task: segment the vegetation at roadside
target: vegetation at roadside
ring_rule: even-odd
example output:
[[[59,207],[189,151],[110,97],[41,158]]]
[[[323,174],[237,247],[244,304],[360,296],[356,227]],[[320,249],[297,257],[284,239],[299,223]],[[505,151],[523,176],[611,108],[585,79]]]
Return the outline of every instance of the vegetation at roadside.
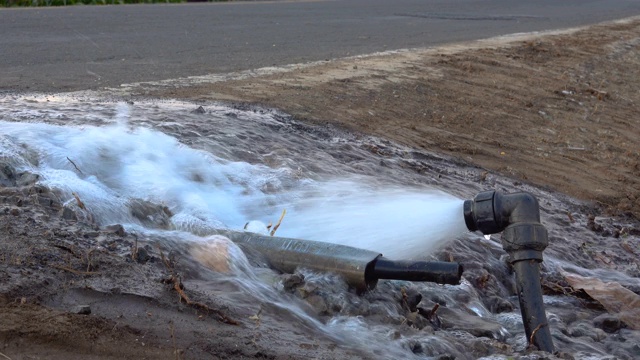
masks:
[[[0,0],[0,7],[28,7],[57,6],[80,5],[115,5],[130,4],[153,3],[176,3],[191,2],[194,0]],[[195,0],[198,2],[222,2],[229,1],[231,0]]]

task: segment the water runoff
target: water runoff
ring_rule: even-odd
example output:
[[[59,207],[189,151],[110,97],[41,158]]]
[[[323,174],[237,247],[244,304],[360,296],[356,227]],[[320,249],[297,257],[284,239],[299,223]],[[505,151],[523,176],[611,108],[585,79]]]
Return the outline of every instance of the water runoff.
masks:
[[[266,224],[276,221],[287,209],[277,236],[323,241],[377,251],[392,259],[425,259],[430,253],[466,230],[462,214],[462,200],[438,190],[413,184],[408,186],[367,173],[367,165],[359,146],[333,133],[300,132],[276,114],[254,109],[236,109],[215,105],[193,112],[197,105],[176,102],[131,104],[49,96],[3,98],[0,104],[0,156],[11,161],[18,168],[40,175],[41,184],[57,190],[69,204],[80,198],[99,225],[123,224],[128,231],[155,234],[154,238],[203,242],[218,228],[266,232]],[[368,326],[360,317],[337,317],[322,323],[280,294],[278,288],[253,271],[241,251],[233,247],[235,273],[230,275],[238,286],[264,301],[286,309],[332,337],[366,337],[356,341],[367,343],[389,342],[389,328]],[[130,207],[136,200],[167,207],[171,215],[169,224],[164,228],[147,224],[132,216]],[[393,346],[377,350],[413,356],[401,339]],[[332,275],[308,274],[319,278]]]

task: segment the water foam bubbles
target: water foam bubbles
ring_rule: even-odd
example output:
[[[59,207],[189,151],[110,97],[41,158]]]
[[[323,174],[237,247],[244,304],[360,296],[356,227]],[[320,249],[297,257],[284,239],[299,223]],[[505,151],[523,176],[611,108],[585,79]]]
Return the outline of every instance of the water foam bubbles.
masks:
[[[287,168],[271,168],[258,164],[225,160],[207,152],[187,147],[173,137],[147,127],[132,127],[125,123],[130,111],[127,105],[118,105],[115,121],[105,126],[61,126],[38,123],[0,123],[4,134],[2,151],[14,155],[22,148],[37,153],[37,165],[27,166],[28,160],[23,159],[23,167],[42,176],[42,184],[61,190],[70,201],[74,192],[80,197],[98,222],[103,224],[116,222],[137,224],[144,220],[132,215],[126,204],[138,199],[167,207],[172,228],[204,236],[222,228],[241,230],[248,220],[258,220],[266,223],[276,220],[284,208],[289,211],[277,235],[336,243],[377,251],[394,258],[424,257],[431,251],[465,230],[462,214],[462,201],[444,193],[428,189],[411,189],[374,186],[365,177],[357,178],[314,180],[298,178]]]

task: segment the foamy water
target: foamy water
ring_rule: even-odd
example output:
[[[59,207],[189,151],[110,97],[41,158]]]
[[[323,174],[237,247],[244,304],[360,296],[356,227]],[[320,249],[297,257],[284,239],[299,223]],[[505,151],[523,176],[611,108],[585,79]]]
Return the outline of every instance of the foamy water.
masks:
[[[129,125],[127,120],[130,109],[125,105],[119,105],[113,123],[103,126],[62,126],[39,123],[0,123],[4,136],[2,152],[14,157],[27,170],[41,175],[43,185],[62,190],[69,200],[75,192],[102,225],[116,223],[137,224],[125,205],[136,198],[167,206],[173,215],[171,221],[173,228],[203,235],[222,228],[241,230],[248,221],[277,222],[282,209],[288,210],[277,235],[336,243],[382,252],[387,256],[398,258],[424,257],[465,230],[462,214],[462,201],[450,195],[431,189],[410,189],[369,183],[367,177],[331,178],[313,180],[300,177],[290,168],[273,168],[258,164],[227,160],[208,152],[187,147],[173,137],[149,128]]]
[[[411,151],[401,149],[386,158],[367,149],[389,145],[373,139],[362,140],[342,133],[299,131],[272,113],[209,105],[205,114],[193,113],[194,104],[173,102],[130,105],[54,96],[27,97],[0,98],[0,158],[8,159],[14,167],[41,175],[40,183],[58,190],[66,206],[76,206],[75,193],[100,225],[123,223],[127,230],[164,243],[212,241],[208,235],[220,228],[240,230],[251,220],[251,230],[265,232],[265,224],[276,222],[285,208],[287,212],[276,235],[337,243],[375,251],[395,259],[424,258],[466,230],[462,214],[462,200],[426,184],[435,184],[448,190],[446,170],[456,168],[448,163],[444,172],[416,172],[410,167],[425,154],[404,156]],[[196,286],[201,290],[245,308],[268,304],[294,322],[377,358],[424,358],[445,354],[471,359],[473,344],[487,340],[464,331],[465,326],[489,331],[492,337],[523,351],[527,346],[520,315],[517,311],[495,314],[488,310],[476,288],[464,278],[461,285],[413,284],[430,301],[446,302],[455,328],[430,333],[399,325],[404,319],[391,292],[397,292],[400,285],[382,281],[370,300],[352,293],[338,275],[303,271],[306,283],[321,289],[328,299],[344,309],[323,320],[308,311],[308,303],[284,292],[277,275],[269,270],[253,268],[240,249],[230,243],[228,249],[233,260],[230,274],[216,274]],[[575,311],[572,297],[545,296],[548,314],[558,345],[571,347],[579,358],[607,358],[605,346],[586,339],[570,339],[559,332],[563,320],[557,315]],[[502,247],[495,241],[468,234],[465,245],[483,244],[460,252],[476,265],[483,264],[489,272],[508,272],[498,255]],[[547,265],[634,285],[638,278],[621,277],[619,272],[579,268],[548,256]],[[169,211],[167,226],[132,215],[133,204],[141,201]],[[451,177],[453,185],[473,194],[486,184],[467,184],[463,174]],[[417,345],[423,353],[414,354]],[[349,308],[359,309],[353,316]],[[500,355],[485,358],[507,358]]]
[[[125,104],[99,105],[97,111],[81,114],[72,108],[56,111],[37,102],[22,110],[0,108],[1,119],[20,121],[0,121],[0,156],[7,158],[19,169],[40,175],[40,184],[58,190],[66,204],[75,206],[75,196],[81,199],[94,221],[101,225],[121,223],[130,231],[149,234],[150,238],[209,242],[207,235],[223,228],[241,231],[249,220],[259,232],[261,224],[277,221],[283,209],[287,212],[276,235],[336,243],[380,252],[391,258],[425,258],[435,249],[444,245],[466,229],[462,215],[462,200],[432,188],[386,184],[365,175],[312,172],[306,177],[299,170],[291,153],[276,159],[282,167],[233,158],[234,139],[227,140],[229,146],[218,154],[215,150],[223,147],[218,143],[208,143],[198,149],[186,145],[175,137],[159,130],[175,129],[182,126],[177,118],[154,123]],[[352,347],[374,352],[385,357],[412,357],[407,338],[391,339],[392,332],[387,325],[372,325],[360,317],[338,316],[325,323],[319,321],[252,270],[240,249],[230,244],[230,253],[233,259],[232,273],[220,276],[217,281],[232,283],[245,294],[252,294],[253,301],[284,309],[297,319]],[[168,208],[171,215],[169,229],[155,227],[132,215],[131,204],[140,200]],[[326,282],[328,287],[335,287],[342,282],[338,276],[309,273],[307,281]],[[150,117],[163,112],[155,107]],[[400,316],[391,307],[390,316]],[[346,284],[338,288],[346,292]]]

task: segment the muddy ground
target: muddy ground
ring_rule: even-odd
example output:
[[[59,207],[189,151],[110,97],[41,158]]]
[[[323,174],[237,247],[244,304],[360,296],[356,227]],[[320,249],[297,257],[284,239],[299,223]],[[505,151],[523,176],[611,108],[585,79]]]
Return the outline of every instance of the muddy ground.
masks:
[[[410,156],[389,144],[367,143],[358,147],[377,161],[389,161],[419,177],[427,173],[445,184],[472,184],[464,191],[449,189],[461,198],[484,188],[534,191],[543,201],[543,217],[552,233],[550,256],[590,269],[615,270],[635,280],[640,276],[639,224],[640,210],[640,111],[636,105],[640,100],[640,20],[635,19],[559,34],[498,39],[446,47],[332,61],[264,74],[260,76],[179,87],[171,82],[126,87],[127,98],[176,98],[194,101],[223,101],[275,107],[310,125],[296,128],[303,134],[338,125],[360,140],[362,134],[379,136],[418,150]],[[185,254],[160,248],[117,227],[100,227],[78,218],[79,209],[68,210],[55,192],[37,185],[37,178],[17,171],[5,160],[1,172],[0,241],[0,357],[14,359],[199,358],[376,358],[361,347],[318,335],[277,311],[240,308],[197,289],[207,279],[188,266]],[[545,268],[545,292],[575,300],[571,306],[557,305],[551,309],[558,314],[553,333],[559,345],[573,350],[561,356],[578,358],[591,345],[623,359],[640,356],[638,331],[614,318],[592,322],[596,316],[608,316],[605,308],[569,288],[556,269]],[[495,313],[513,311],[517,303],[508,290],[512,284],[502,258],[505,253],[481,244],[457,243],[437,254],[443,260],[456,260],[467,264],[466,278],[480,294],[485,306]],[[529,352],[494,335],[491,331],[456,320],[456,313],[441,310],[441,317],[451,330],[471,328],[469,358],[494,355],[518,357]],[[362,302],[396,301],[397,311],[407,320],[397,322],[398,333],[421,331],[447,333],[447,329],[415,318],[415,303],[411,307],[397,285],[380,286],[390,295],[370,294]],[[417,354],[455,358],[419,344],[410,350]],[[438,297],[425,291],[422,306],[430,309]],[[445,163],[420,151],[439,153],[451,158]],[[579,339],[583,347],[572,345],[571,339]],[[368,315],[359,309],[352,315]],[[628,286],[638,295],[640,288]],[[331,304],[330,295],[322,301]]]
[[[404,145],[449,155],[505,175],[597,203],[613,213],[640,216],[640,95],[638,83],[640,68],[640,20],[634,19],[622,22],[599,25],[562,34],[541,36],[523,35],[429,49],[330,61],[312,66],[233,81],[224,81],[174,89],[170,83],[132,91],[138,94],[195,100],[218,100],[256,103],[280,109],[300,119],[315,123],[338,124],[348,129],[387,138]]]

